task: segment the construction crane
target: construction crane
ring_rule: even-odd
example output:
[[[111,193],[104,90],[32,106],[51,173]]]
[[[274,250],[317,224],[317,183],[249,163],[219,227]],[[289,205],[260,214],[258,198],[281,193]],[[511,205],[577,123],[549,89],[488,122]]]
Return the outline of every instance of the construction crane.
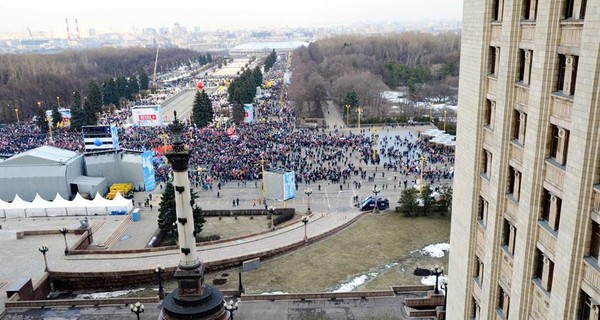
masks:
[[[77,40],[80,40],[80,33],[78,25],[78,20],[79,19],[75,18],[76,29],[77,35]]]

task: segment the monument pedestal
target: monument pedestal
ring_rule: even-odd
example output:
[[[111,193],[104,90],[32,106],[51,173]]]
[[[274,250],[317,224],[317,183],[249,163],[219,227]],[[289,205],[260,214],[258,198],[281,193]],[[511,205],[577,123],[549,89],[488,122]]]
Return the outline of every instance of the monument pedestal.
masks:
[[[179,286],[171,293],[165,296],[162,307],[163,307],[158,319],[163,320],[226,320],[230,319],[230,313],[224,308],[223,301],[224,303],[223,294],[217,289],[204,283],[203,278],[203,266],[189,270],[178,268],[173,277],[178,280]]]

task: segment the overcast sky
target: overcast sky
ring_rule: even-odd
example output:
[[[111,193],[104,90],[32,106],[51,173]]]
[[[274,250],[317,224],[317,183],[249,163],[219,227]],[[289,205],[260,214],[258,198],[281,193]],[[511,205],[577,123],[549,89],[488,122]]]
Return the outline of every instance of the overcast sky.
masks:
[[[57,36],[66,33],[65,18],[69,19],[71,31],[75,31],[74,18],[78,19],[80,31],[85,34],[91,27],[99,31],[118,31],[129,30],[133,28],[171,26],[176,22],[191,30],[196,26],[206,29],[231,26],[237,28],[244,26],[262,26],[285,25],[292,26],[347,22],[400,21],[439,20],[439,19],[460,20],[462,16],[462,0],[276,0],[223,0],[219,1],[189,0],[148,0],[144,1],[136,0],[0,0],[0,32],[25,32],[28,26],[32,32],[44,31],[55,32]]]

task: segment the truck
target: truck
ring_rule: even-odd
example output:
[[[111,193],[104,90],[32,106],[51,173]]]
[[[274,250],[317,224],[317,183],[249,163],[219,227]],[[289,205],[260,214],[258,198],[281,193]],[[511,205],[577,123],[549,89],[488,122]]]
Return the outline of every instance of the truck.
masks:
[[[133,198],[133,187],[132,183],[116,183],[112,185],[111,185],[109,189],[109,193],[105,197],[110,200],[114,199],[117,193],[119,193],[124,197],[128,199]]]

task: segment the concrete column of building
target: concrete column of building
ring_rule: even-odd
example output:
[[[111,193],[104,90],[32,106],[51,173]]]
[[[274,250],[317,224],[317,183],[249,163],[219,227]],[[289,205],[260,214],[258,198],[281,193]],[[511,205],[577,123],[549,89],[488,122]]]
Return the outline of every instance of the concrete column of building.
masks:
[[[516,227],[510,223],[509,230],[509,236],[508,243],[509,251],[512,253],[510,254],[514,254],[515,243],[516,237]]]
[[[502,21],[503,19],[504,4],[504,0],[497,0],[498,2],[498,21]]]
[[[485,173],[488,178],[491,176],[492,160],[492,156],[490,152],[486,150],[485,153],[486,160],[486,164]]]
[[[545,290],[549,291],[551,290],[552,274],[552,265],[551,267],[552,262],[550,260],[546,255],[542,253],[543,257],[542,262],[543,260],[543,266],[541,282],[542,282],[542,286]]]
[[[567,55],[565,58],[565,68],[563,85],[562,92],[566,95],[570,95],[571,85],[572,81],[573,65],[574,60],[573,56]]]
[[[529,4],[529,9],[530,15],[529,20],[535,20],[536,18],[536,12],[537,4],[537,0],[531,0]]]
[[[491,101],[490,104],[490,115],[489,120],[490,118],[490,123],[489,125],[492,130],[494,129],[495,118],[496,110],[496,103],[495,101]]]
[[[558,215],[557,217],[558,211],[558,198],[552,194],[551,198],[549,212],[549,216],[548,223],[551,228],[555,230],[559,229],[558,228]]]
[[[531,50],[525,50],[524,69],[523,83],[529,85],[530,81],[531,69],[531,59],[532,55]]]
[[[524,145],[525,139],[526,124],[527,118],[526,114],[523,112],[519,112],[519,126],[518,131],[519,129],[518,136],[518,140],[520,144]]]
[[[582,0],[574,0],[573,3],[573,19],[579,19],[581,18],[582,6],[585,5],[584,1]],[[587,2],[586,0],[585,2]]]
[[[503,298],[502,309],[504,317],[507,318],[509,314],[510,302],[510,297],[507,293],[503,291],[502,294],[504,295]]]
[[[519,201],[520,195],[521,178],[521,174],[520,172],[515,170],[514,175],[513,195],[513,198],[517,201]]]
[[[497,77],[500,64],[500,47],[494,47],[495,53],[495,57],[493,74]],[[501,2],[503,1],[501,0],[500,0]]]

